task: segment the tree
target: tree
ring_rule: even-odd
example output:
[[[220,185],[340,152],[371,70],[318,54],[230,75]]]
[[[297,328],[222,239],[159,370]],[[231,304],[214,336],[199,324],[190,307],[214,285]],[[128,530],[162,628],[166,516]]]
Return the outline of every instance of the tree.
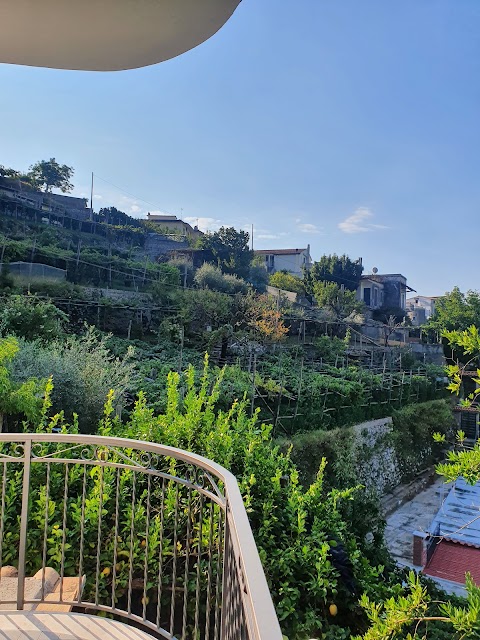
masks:
[[[131,226],[140,227],[142,226],[141,222],[137,219],[118,209],[112,206],[112,207],[101,208],[99,211],[98,216],[99,221],[108,224],[116,226]]]
[[[259,337],[267,341],[277,342],[281,341],[286,337],[288,330],[283,321],[281,311],[277,302],[274,298],[263,293],[262,295],[250,296],[246,300],[245,318],[250,329],[253,330],[254,337]]]
[[[262,256],[256,255],[252,260],[250,265],[249,272],[248,280],[258,292],[264,293],[269,282],[269,276],[267,271],[265,267],[265,263]]]
[[[387,347],[389,346],[389,339],[392,334],[398,329],[403,326],[403,321],[398,321],[398,318],[393,314],[388,316],[385,320],[385,322],[382,327],[384,335],[384,346]]]
[[[426,331],[430,330],[440,333],[444,331],[466,330],[470,325],[474,324],[480,327],[480,296],[478,292],[472,291],[468,291],[466,295],[460,291],[459,287],[455,287],[452,291],[447,293],[436,301],[434,313],[425,326]]]
[[[199,248],[211,251],[216,264],[223,272],[236,275],[242,278],[247,278],[249,274],[249,268],[252,257],[252,252],[249,247],[249,234],[242,230],[238,231],[232,227],[221,227],[218,231],[210,234],[206,234],[199,239],[198,244]]]
[[[305,287],[308,293],[312,294],[315,282],[322,281],[332,282],[338,285],[343,285],[345,289],[352,291],[357,289],[363,270],[363,266],[360,260],[353,261],[346,255],[338,256],[335,254],[331,255],[323,255],[318,262],[314,262],[310,270],[306,272],[304,277]]]
[[[288,273],[287,271],[278,271],[270,276],[269,283],[272,286],[284,290],[294,292],[301,295],[305,295],[305,289],[303,281],[298,277]]]
[[[27,175],[38,188],[43,189],[46,193],[50,193],[54,187],[64,193],[72,192],[73,185],[70,181],[74,173],[74,169],[66,165],[61,165],[56,162],[55,158],[51,158],[48,161],[44,160],[37,162],[30,167]]]
[[[330,311],[337,320],[342,320],[349,316],[354,312],[360,312],[363,308],[363,303],[357,300],[355,292],[344,288],[333,282],[321,281],[314,282],[313,291],[318,306]]]
[[[5,167],[4,165],[0,165],[0,177],[3,177],[15,179],[19,179],[21,175],[18,171],[12,168]]]

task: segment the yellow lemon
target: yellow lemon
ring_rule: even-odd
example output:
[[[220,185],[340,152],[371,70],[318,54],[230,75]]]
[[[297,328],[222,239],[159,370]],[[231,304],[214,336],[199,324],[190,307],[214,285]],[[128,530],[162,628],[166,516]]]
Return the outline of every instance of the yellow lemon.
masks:
[[[329,611],[331,616],[336,616],[338,612],[338,609],[336,605],[336,604],[331,603],[329,607]]]

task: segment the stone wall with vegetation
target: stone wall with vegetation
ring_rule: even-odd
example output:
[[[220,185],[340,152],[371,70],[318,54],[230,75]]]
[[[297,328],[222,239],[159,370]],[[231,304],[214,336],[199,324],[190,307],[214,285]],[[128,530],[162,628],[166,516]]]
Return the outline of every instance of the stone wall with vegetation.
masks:
[[[307,484],[314,478],[321,459],[325,456],[328,460],[327,475],[333,487],[354,481],[382,495],[401,483],[411,481],[418,473],[442,459],[443,455],[443,446],[434,442],[432,433],[439,432],[447,434],[453,429],[454,421],[449,400],[434,400],[427,402],[410,405],[393,412],[392,417],[365,422],[351,427],[333,429],[328,431],[319,430],[298,434],[289,439],[282,439],[280,443],[282,448],[292,447],[292,458],[299,469],[302,481]]]

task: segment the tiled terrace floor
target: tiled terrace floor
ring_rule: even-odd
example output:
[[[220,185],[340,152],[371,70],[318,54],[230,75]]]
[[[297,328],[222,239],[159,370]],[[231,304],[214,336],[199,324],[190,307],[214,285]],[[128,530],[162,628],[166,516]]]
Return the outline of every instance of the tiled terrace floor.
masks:
[[[102,618],[82,614],[62,613],[42,613],[13,611],[0,613],[0,640],[152,640],[152,636],[125,624]]]

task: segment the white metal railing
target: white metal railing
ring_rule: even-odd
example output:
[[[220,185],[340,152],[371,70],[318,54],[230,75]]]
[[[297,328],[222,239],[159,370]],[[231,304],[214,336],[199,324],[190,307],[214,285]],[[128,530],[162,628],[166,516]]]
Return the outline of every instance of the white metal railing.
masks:
[[[39,607],[48,597],[48,604],[91,612],[95,611],[130,620],[143,629],[168,639],[281,640],[281,633],[236,479],[231,473],[209,460],[181,450],[145,442],[96,436],[52,434],[0,434],[0,569],[11,564],[19,570],[15,599],[0,601],[0,609],[26,609]],[[79,580],[75,595],[61,587],[58,592],[47,594],[47,568],[56,569],[61,585],[66,578]],[[29,599],[25,590],[26,578],[35,574],[41,579],[41,594]]]

